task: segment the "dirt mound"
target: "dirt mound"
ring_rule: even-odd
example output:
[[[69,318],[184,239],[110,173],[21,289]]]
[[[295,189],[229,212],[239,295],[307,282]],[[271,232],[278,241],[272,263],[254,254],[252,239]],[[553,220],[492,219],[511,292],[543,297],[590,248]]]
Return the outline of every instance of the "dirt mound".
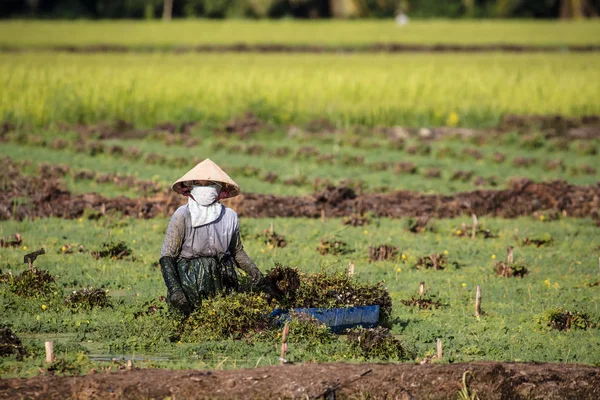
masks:
[[[257,194],[244,194],[223,202],[245,217],[299,217],[320,218],[323,213],[325,217],[343,217],[358,213],[390,218],[421,217],[453,218],[465,214],[475,214],[479,216],[496,216],[510,218],[532,214],[537,211],[553,210],[573,217],[600,218],[600,183],[588,186],[576,186],[563,181],[537,183],[524,179],[513,183],[508,190],[479,190],[448,195],[427,195],[406,191],[383,193],[357,194],[353,189],[346,187],[331,187],[316,194],[298,197]],[[107,198],[95,193],[75,195],[66,190],[58,179],[44,179],[34,176],[23,176],[9,159],[1,159],[0,166],[5,173],[0,178],[3,189],[0,193],[0,220],[55,216],[65,218],[80,218],[86,210],[94,210],[102,215],[112,212],[119,212],[127,216],[146,218],[171,215],[186,199],[168,190],[156,196],[133,199],[123,197]]]
[[[536,183],[529,180],[514,182],[511,188],[503,190],[479,190],[448,195],[423,195],[415,192],[401,191],[380,194],[376,193],[357,195],[346,188],[337,188],[310,196],[294,197],[254,194],[242,194],[227,203],[243,216],[252,217],[304,217],[319,218],[323,210],[326,217],[342,217],[358,213],[370,212],[375,216],[395,218],[406,217],[424,217],[451,218],[466,214],[486,215],[511,218],[530,214],[539,210],[558,210],[570,216],[580,217],[599,218],[600,212],[600,184],[588,186],[576,186],[563,181]]]
[[[597,399],[600,395],[600,368],[575,364],[478,362],[445,365],[383,364],[313,364],[269,367],[223,371],[146,369],[72,377],[41,376],[28,379],[0,379],[0,398],[10,399],[19,398],[60,399],[76,398],[132,399],[147,398],[182,398],[195,399],[208,398],[255,399],[268,397],[272,399],[291,398],[332,398],[415,399],[456,399],[459,391],[465,389],[483,399],[495,400],[504,399]],[[463,385],[463,374],[469,371],[468,377]]]
[[[546,134],[546,136],[562,136],[567,135],[576,138],[591,138],[600,136],[600,116],[596,115],[592,115],[579,117],[567,117],[559,115],[514,115],[510,114],[503,117],[498,129],[505,131],[515,130],[522,131],[527,131],[538,130]]]

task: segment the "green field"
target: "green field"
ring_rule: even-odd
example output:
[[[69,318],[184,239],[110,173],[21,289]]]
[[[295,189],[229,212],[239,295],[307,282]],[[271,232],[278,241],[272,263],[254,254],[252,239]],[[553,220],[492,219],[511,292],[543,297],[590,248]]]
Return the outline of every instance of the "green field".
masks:
[[[600,114],[597,95],[600,91],[600,55],[547,54],[421,55],[276,55],[240,54],[169,55],[159,54],[110,54],[78,55],[57,53],[35,54],[0,55],[0,118],[25,125],[46,126],[56,122],[91,123],[121,119],[139,126],[149,126],[166,121],[188,121],[221,122],[250,110],[260,118],[278,125],[300,124],[323,117],[342,127],[350,125],[379,126],[424,126],[455,125],[473,127],[495,126],[504,114],[556,114],[571,116]],[[456,113],[458,118],[449,121],[451,113]]]
[[[600,366],[599,230],[597,201],[599,137],[572,139],[571,129],[581,129],[581,121],[559,119],[588,116],[582,127],[596,133],[600,104],[600,55],[596,53],[552,53],[302,54],[134,52],[82,53],[54,51],[48,47],[108,44],[153,49],[200,44],[281,43],[292,45],[363,46],[374,43],[578,45],[599,44],[600,25],[596,21],[567,23],[519,21],[417,21],[401,29],[390,21],[280,22],[187,20],[168,23],[150,22],[0,21],[0,47],[33,48],[37,51],[0,51],[0,215],[10,215],[20,207],[37,207],[49,216],[58,198],[90,205],[92,196],[102,201],[73,219],[47,218],[0,219],[0,237],[8,241],[18,232],[24,241],[15,247],[0,247],[0,327],[7,325],[23,341],[27,354],[22,361],[14,355],[0,358],[0,376],[33,376],[51,368],[43,362],[43,341],[55,341],[57,374],[80,374],[101,368],[118,369],[131,357],[138,367],[228,369],[279,364],[278,342],[270,336],[205,340],[180,334],[180,325],[158,298],[166,293],[158,262],[169,215],[148,219],[103,212],[105,202],[162,201],[171,183],[204,158],[210,157],[230,174],[245,194],[305,196],[301,201],[314,202],[313,193],[329,193],[328,185],[352,187],[359,195],[405,190],[436,196],[435,202],[458,202],[459,194],[480,189],[482,203],[493,190],[523,190],[530,198],[516,220],[479,215],[479,222],[493,237],[464,237],[471,225],[470,204],[452,204],[466,213],[460,218],[431,220],[425,232],[411,233],[412,218],[389,219],[371,215],[369,225],[352,227],[335,218],[241,218],[241,230],[246,251],[264,273],[280,263],[305,273],[345,271],[354,261],[357,282],[374,284],[383,281],[393,299],[390,332],[410,350],[410,357],[368,357],[351,349],[344,334],[324,343],[306,336],[290,344],[288,358],[295,362],[417,362],[434,354],[438,338],[445,344],[442,364],[483,360],[573,362]],[[24,296],[12,278],[27,269],[22,256],[43,246],[47,252],[34,263],[57,278],[49,293]],[[89,286],[108,290],[111,308],[71,309],[64,299],[75,290]],[[559,123],[550,128],[529,127],[498,128],[508,114],[557,116]],[[523,278],[498,276],[494,266],[505,259],[508,245],[515,247],[515,261],[529,271]],[[467,128],[472,137],[445,135],[424,140],[416,133],[421,127]],[[97,258],[91,253],[119,240],[133,251],[125,259]],[[423,309],[401,303],[416,295],[420,282],[425,282],[425,297],[439,302],[439,308]],[[535,185],[518,187],[524,178],[537,183],[560,180],[579,187],[535,193]],[[398,254],[385,261],[369,262],[369,248],[385,244],[398,247]],[[324,239],[344,241],[350,253],[320,255],[317,248]],[[445,255],[450,262],[441,270],[417,268],[418,260],[433,254]],[[265,242],[264,231],[271,225],[288,243],[281,249]],[[474,317],[475,286],[483,290],[483,315]],[[542,199],[570,199],[549,210],[538,209]],[[492,198],[489,214],[505,205],[513,199]],[[248,131],[226,128],[232,122],[254,124]],[[556,329],[561,318],[571,318],[568,327]],[[410,132],[406,139],[394,138],[394,132]],[[577,208],[582,219],[562,211]],[[190,131],[178,132],[189,121]],[[567,196],[585,192],[588,198]]]
[[[520,44],[545,46],[552,45],[575,45],[600,44],[600,24],[596,21],[557,22],[553,21],[449,21],[445,20],[413,21],[408,26],[397,27],[392,20],[335,21],[251,21],[237,20],[219,21],[197,20],[181,20],[168,23],[159,22],[109,21],[94,22],[84,21],[0,21],[0,45],[11,47],[84,46],[102,44],[122,45],[134,47],[167,48],[185,45],[246,43],[251,44],[280,43],[294,45],[313,44],[331,46],[360,46],[377,43],[436,44]]]

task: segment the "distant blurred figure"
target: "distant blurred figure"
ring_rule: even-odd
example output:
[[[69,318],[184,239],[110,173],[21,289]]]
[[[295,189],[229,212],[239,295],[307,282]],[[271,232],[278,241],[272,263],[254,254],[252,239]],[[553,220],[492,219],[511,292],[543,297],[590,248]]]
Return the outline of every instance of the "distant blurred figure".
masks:
[[[400,9],[400,10],[396,16],[395,19],[396,24],[400,26],[403,26],[408,24],[410,20],[407,14],[404,13],[403,9]]]

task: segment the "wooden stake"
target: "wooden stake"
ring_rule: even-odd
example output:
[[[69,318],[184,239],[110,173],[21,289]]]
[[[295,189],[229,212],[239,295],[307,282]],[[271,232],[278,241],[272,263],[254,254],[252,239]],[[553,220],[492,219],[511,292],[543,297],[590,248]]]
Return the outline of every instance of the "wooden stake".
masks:
[[[132,359],[130,359],[127,361],[126,368],[127,370],[131,370],[133,367],[133,363]]]
[[[350,277],[354,276],[355,270],[355,265],[353,261],[350,261],[349,263],[348,274]]]
[[[476,317],[480,317],[481,313],[481,289],[479,285],[477,285],[476,288],[476,296],[475,311],[475,315]]]
[[[424,289],[425,283],[423,282],[421,282],[419,288],[419,296],[421,296],[421,298],[424,294]]]
[[[274,225],[273,220],[271,220],[270,225],[270,234],[273,235],[274,233]]]
[[[44,360],[48,363],[50,363],[54,361],[53,342],[51,341],[47,341],[45,342],[46,360]]]
[[[321,211],[321,220],[323,223],[326,222],[325,211],[323,208]]]
[[[478,219],[475,213],[473,213],[472,216],[473,220],[471,236],[471,239],[475,239],[476,235],[476,230],[478,223]]]
[[[507,264],[512,264],[514,260],[513,253],[513,246],[509,246],[507,249]]]
[[[289,333],[289,321],[285,323],[282,333],[282,341],[280,359],[280,364],[283,365],[286,361],[285,356],[287,349],[287,340]]]
[[[442,359],[443,354],[442,347],[442,343],[441,339],[437,339],[437,359],[440,360]]]

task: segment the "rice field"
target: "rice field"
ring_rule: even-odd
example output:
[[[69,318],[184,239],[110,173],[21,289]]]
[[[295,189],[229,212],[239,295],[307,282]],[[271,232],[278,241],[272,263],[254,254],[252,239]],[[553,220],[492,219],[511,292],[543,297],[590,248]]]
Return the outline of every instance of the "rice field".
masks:
[[[408,26],[399,27],[391,20],[331,21],[295,21],[291,20],[271,21],[226,20],[222,21],[200,20],[179,20],[166,23],[159,21],[8,21],[0,21],[0,46],[12,48],[42,48],[50,46],[85,46],[103,44],[110,44],[130,47],[169,48],[188,45],[211,44],[234,44],[238,43],[257,44],[279,43],[293,45],[363,46],[374,43],[437,44],[511,44],[545,46],[558,45],[600,45],[600,24],[594,20],[569,22],[543,21],[508,21],[504,20],[461,21],[435,20],[411,22]]]
[[[593,54],[508,54],[334,55],[186,54],[182,55],[150,54],[103,54],[26,53],[0,55],[0,115],[4,121],[40,127],[57,122],[92,123],[122,119],[138,126],[151,126],[164,121],[180,122],[191,121],[222,122],[248,111],[276,125],[302,124],[323,117],[342,127],[352,125],[375,126],[457,126],[478,127],[495,126],[504,114],[556,114],[574,116],[600,114],[600,106],[596,94],[600,92],[600,56]]]

